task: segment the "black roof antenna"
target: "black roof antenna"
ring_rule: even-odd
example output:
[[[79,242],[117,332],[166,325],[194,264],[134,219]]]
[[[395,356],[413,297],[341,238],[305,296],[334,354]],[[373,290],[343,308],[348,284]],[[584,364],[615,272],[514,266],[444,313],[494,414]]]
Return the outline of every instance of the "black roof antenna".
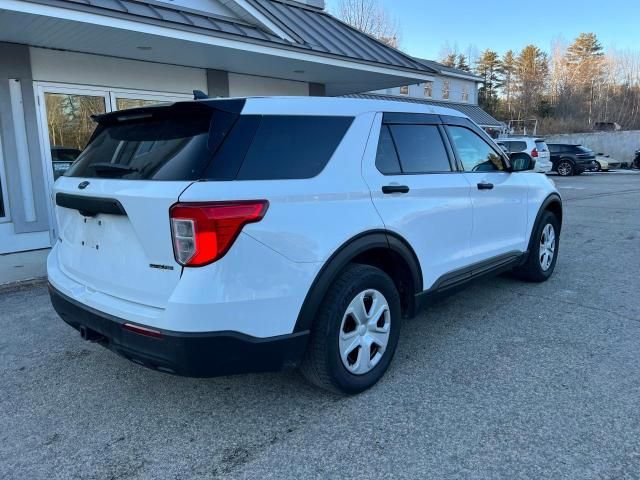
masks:
[[[200,90],[193,90],[194,101],[195,100],[202,100],[207,99],[209,98],[207,94],[206,94]]]

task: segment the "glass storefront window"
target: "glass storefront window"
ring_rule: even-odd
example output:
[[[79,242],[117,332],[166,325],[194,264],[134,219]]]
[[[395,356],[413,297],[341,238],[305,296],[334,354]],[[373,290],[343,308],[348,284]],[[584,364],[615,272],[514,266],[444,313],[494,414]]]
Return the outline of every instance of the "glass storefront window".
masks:
[[[65,172],[85,147],[96,125],[90,117],[93,115],[106,113],[105,97],[101,96],[55,93],[45,93],[47,120],[53,170],[55,180]]]
[[[161,101],[155,100],[140,99],[130,98],[122,98],[118,97],[120,98],[116,98],[116,109],[120,110],[143,107],[156,104]]]

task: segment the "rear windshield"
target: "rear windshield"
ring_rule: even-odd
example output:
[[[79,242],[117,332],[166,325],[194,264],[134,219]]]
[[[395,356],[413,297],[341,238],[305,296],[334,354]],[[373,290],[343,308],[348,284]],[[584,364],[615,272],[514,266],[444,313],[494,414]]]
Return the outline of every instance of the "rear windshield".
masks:
[[[65,175],[73,177],[104,178],[114,178],[136,180],[197,180],[213,155],[207,146],[212,114],[206,115],[175,116],[168,118],[134,120],[108,125],[99,126],[85,149]]]
[[[219,111],[211,111],[207,114],[174,115],[157,118],[141,119],[99,126],[89,144],[65,175],[73,177],[112,178],[135,180],[255,180],[311,178],[319,174],[329,161],[353,121],[353,117],[309,116],[240,115]]]
[[[544,141],[536,140],[535,142],[536,148],[538,151],[539,152],[544,152],[548,151],[548,148],[545,142]]]

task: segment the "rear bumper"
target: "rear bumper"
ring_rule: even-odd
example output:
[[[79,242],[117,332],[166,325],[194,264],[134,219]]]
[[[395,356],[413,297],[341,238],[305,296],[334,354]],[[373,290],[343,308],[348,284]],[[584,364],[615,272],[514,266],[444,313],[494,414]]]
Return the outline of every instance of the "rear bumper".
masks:
[[[153,369],[184,376],[197,377],[210,377],[243,373],[274,371],[297,366],[302,358],[308,339],[308,332],[267,338],[257,338],[234,332],[186,333],[156,329],[160,339],[123,329],[123,325],[130,322],[98,311],[71,299],[49,284],[50,295],[53,307],[63,320],[75,329],[89,331],[97,343],[137,363]]]

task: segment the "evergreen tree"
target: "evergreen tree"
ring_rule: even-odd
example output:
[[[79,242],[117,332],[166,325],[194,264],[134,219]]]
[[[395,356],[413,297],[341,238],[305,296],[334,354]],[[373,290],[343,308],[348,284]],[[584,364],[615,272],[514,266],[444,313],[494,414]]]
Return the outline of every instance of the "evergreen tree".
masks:
[[[520,110],[525,117],[536,114],[541,102],[548,76],[549,71],[547,55],[534,45],[527,45],[521,52],[517,58],[516,63],[516,82],[519,98]]]
[[[499,87],[502,91],[506,104],[507,115],[511,118],[512,112],[512,106],[514,95],[514,86],[517,69],[517,63],[515,54],[512,50],[508,50],[503,56],[501,62]]]
[[[454,68],[456,67],[457,55],[456,53],[450,53],[440,62],[444,65],[448,67]]]
[[[602,82],[604,71],[604,55],[603,48],[594,33],[581,33],[576,39],[568,48],[565,57],[565,61],[567,70],[570,74],[570,83],[572,88],[582,99],[582,104],[586,103],[588,106],[588,123],[592,123],[594,99],[596,88]]]
[[[481,55],[476,66],[476,72],[483,80],[483,84],[479,90],[479,104],[490,113],[495,114],[498,108],[497,86],[498,87],[501,64],[498,54],[494,51],[487,49]]]
[[[455,66],[455,68],[468,72],[470,72],[470,68],[468,64],[467,57],[463,54],[459,54],[457,57],[457,62]]]

